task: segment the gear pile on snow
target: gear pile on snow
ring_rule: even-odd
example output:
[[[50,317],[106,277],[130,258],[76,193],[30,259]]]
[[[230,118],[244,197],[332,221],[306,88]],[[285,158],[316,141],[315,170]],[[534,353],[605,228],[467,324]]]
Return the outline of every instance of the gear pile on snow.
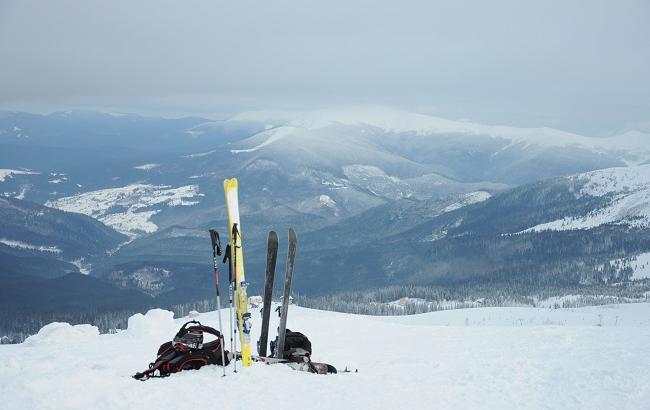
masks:
[[[204,326],[199,321],[191,321],[184,324],[176,335],[173,340],[162,344],[158,350],[157,359],[149,365],[149,369],[135,374],[133,378],[140,380],[146,380],[152,377],[165,377],[180,371],[198,369],[208,364],[229,365],[229,352],[222,350],[223,346],[221,333],[212,327]],[[203,333],[215,336],[216,340],[204,344]]]
[[[253,358],[257,361],[269,364],[276,363],[283,363],[297,370],[319,374],[336,373],[336,369],[332,366],[324,363],[315,363],[311,361],[311,342],[304,334],[286,329],[288,309],[291,298],[291,285],[297,245],[297,235],[293,228],[289,229],[289,238],[283,296],[279,309],[280,321],[277,338],[271,342],[271,356],[267,356],[268,335],[274,275],[278,249],[278,238],[274,231],[269,232],[267,255],[266,280],[264,298],[256,302],[263,302],[261,336],[257,344],[259,356],[251,355],[250,339],[252,323],[251,314],[248,310],[247,285],[244,268],[243,247],[238,198],[238,182],[236,178],[224,180],[230,242],[226,247],[222,263],[228,263],[229,271],[229,289],[230,353],[225,350],[221,314],[221,304],[219,284],[219,266],[218,257],[222,255],[221,241],[218,232],[213,229],[209,230],[213,253],[214,277],[219,325],[219,331],[193,320],[184,324],[177,334],[173,341],[165,343],[159,347],[156,361],[150,364],[149,369],[134,375],[134,379],[145,380],[151,377],[165,377],[182,370],[197,369],[210,364],[222,365],[225,377],[225,368],[233,357],[233,371],[237,372],[236,365],[237,359],[241,359],[243,368],[250,366]],[[216,340],[204,344],[203,337],[204,333],[215,336]]]

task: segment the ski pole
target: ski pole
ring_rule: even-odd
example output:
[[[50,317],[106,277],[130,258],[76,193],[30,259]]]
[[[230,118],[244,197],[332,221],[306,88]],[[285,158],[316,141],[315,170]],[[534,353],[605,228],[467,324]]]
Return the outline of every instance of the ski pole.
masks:
[[[233,316],[235,324],[234,329],[235,334],[238,330],[241,332],[239,320],[240,303],[238,291],[237,276],[237,241],[236,237],[237,233],[237,225],[236,223],[232,225],[231,246],[231,256],[232,274],[231,281],[233,290],[235,311]],[[235,349],[237,345],[237,336],[234,337],[235,343]],[[236,349],[235,351],[235,364],[236,362]],[[242,347],[241,340],[240,342],[240,350]]]
[[[222,263],[226,263],[228,260],[229,272],[229,310],[230,332],[230,340],[231,350],[234,359],[233,364],[234,372],[236,372],[236,348],[234,345],[234,338],[233,315],[233,292],[234,294],[233,285],[234,284],[233,279],[231,257],[231,245],[227,244],[226,251]]]
[[[225,351],[223,332],[220,295],[219,282],[219,276],[217,256],[221,256],[221,248],[220,239],[217,231],[212,229],[209,230],[211,238],[213,251],[213,259],[214,275],[217,305],[219,327],[220,339],[220,346],[222,362],[223,374],[224,378],[226,376],[225,363]]]

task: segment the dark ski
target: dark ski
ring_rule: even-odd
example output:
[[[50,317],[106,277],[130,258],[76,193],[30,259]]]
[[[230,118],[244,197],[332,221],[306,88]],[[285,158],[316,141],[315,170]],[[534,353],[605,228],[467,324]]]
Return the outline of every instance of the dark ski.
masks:
[[[275,347],[275,356],[279,359],[283,359],[284,352],[286,328],[288,309],[290,298],[292,277],[296,252],[297,240],[296,234],[293,228],[289,228],[289,239],[287,261],[284,286],[280,323],[278,331],[278,343]]]
[[[276,232],[272,231],[268,233],[267,252],[267,259],[266,270],[265,289],[262,312],[262,321],[260,338],[258,342],[258,352],[259,356],[264,357],[267,355],[268,335],[273,289],[274,277],[277,258],[278,246],[278,238]]]

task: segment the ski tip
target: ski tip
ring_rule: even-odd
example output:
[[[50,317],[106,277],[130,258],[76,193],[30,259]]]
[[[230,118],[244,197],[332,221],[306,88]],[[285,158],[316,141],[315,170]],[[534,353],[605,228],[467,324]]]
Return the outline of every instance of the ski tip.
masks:
[[[290,241],[295,241],[297,238],[297,236],[295,231],[292,226],[289,230],[289,237]]]
[[[224,189],[227,191],[231,189],[237,189],[238,185],[238,181],[237,178],[233,177],[234,178],[226,179],[225,179],[223,183],[224,185]]]
[[[276,232],[275,231],[271,231],[268,233],[268,237],[269,241],[272,241],[277,242],[278,237]]]

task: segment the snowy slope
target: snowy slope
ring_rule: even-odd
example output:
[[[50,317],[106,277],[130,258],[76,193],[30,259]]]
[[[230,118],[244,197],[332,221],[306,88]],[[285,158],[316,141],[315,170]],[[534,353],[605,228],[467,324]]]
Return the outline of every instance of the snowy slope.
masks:
[[[190,185],[173,188],[169,186],[145,184],[132,184],[127,186],[87,192],[68,197],[64,197],[53,201],[49,201],[44,205],[70,212],[82,213],[97,219],[121,233],[134,238],[143,232],[150,233],[157,231],[158,226],[150,220],[155,215],[160,212],[160,207],[189,206],[198,204],[197,198],[201,196],[197,185]]]
[[[208,402],[225,409],[270,408],[356,409],[435,408],[456,409],[479,408],[495,409],[514,408],[643,408],[650,399],[647,370],[650,365],[650,348],[647,341],[650,336],[650,303],[563,310],[499,308],[459,310],[406,317],[371,317],[342,314],[291,307],[288,326],[309,335],[314,351],[314,360],[330,362],[341,368],[359,369],[358,373],[319,376],[293,371],[282,365],[269,366],[258,364],[222,378],[220,368],[213,366],[144,382],[130,379],[131,374],[145,369],[160,344],[172,337],[183,320],[173,320],[170,313],[158,310],[130,318],[128,330],[114,335],[98,335],[96,328],[86,325],[51,324],[21,345],[0,346],[0,395],[6,408],[73,409],[101,408],[106,409],[178,408],[179,404],[206,407]],[[212,312],[198,317],[205,324],[216,326],[216,314]],[[538,317],[534,323],[519,318]]]
[[[36,172],[28,171],[24,170],[6,169],[0,169],[0,182],[4,182],[7,179],[11,178],[15,175],[36,175],[40,173]]]
[[[559,231],[581,229],[589,229],[606,224],[614,223],[636,227],[650,228],[650,165],[622,168],[613,168],[585,173],[569,178],[582,188],[576,194],[576,198],[589,197],[599,197],[607,199],[602,205],[579,217],[572,216],[537,225],[522,232]]]
[[[301,112],[258,111],[242,113],[230,119],[227,123],[256,124],[264,131],[230,144],[231,160],[252,162],[262,160],[282,163],[282,169],[296,175],[307,168],[339,176],[345,166],[370,166],[378,168],[388,176],[397,177],[403,181],[429,174],[447,177],[455,181],[472,182],[486,181],[518,185],[549,177],[575,174],[598,169],[643,164],[650,160],[649,135],[636,131],[600,138],[581,135],[547,127],[529,128],[482,124],[465,121],[455,121],[386,107],[348,107],[350,108]]]
[[[650,279],[650,253],[647,252],[627,258],[619,259],[610,261],[610,265],[619,266],[619,270],[621,270],[629,267],[632,271],[631,279],[634,280]]]
[[[324,128],[334,124],[357,125],[365,125],[378,128],[386,132],[395,133],[414,133],[418,135],[443,134],[483,135],[511,140],[513,144],[519,143],[550,147],[580,146],[595,150],[602,149],[618,150],[622,148],[630,151],[630,157],[634,157],[633,151],[645,154],[644,159],[650,152],[647,143],[647,135],[637,131],[633,131],[622,135],[608,138],[592,138],[548,127],[528,128],[486,125],[467,121],[457,121],[386,107],[349,107],[341,109],[328,109],[305,112],[261,111],[244,112],[232,118],[231,121],[248,121],[265,123],[269,126],[288,125],[295,128],[311,129]]]

